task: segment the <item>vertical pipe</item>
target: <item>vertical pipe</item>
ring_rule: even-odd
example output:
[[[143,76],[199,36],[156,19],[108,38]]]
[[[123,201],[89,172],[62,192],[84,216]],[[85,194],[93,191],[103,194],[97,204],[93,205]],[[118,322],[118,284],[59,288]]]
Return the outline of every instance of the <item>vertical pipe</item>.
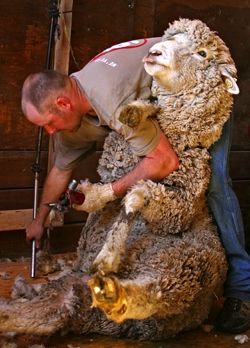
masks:
[[[52,49],[54,41],[55,31],[59,15],[58,4],[58,0],[49,0],[49,14],[51,18],[49,32],[49,36],[47,50],[45,65],[45,69],[50,69],[52,65],[51,59],[52,55]],[[35,173],[34,186],[34,192],[33,213],[33,219],[35,219],[37,214],[38,202],[39,174],[41,170],[40,163],[40,157],[42,141],[43,132],[43,128],[39,127],[38,133],[38,137],[36,149],[36,157],[35,162],[32,167],[33,172]],[[30,276],[34,279],[36,272],[36,247],[35,240],[32,240],[32,244],[31,267]]]

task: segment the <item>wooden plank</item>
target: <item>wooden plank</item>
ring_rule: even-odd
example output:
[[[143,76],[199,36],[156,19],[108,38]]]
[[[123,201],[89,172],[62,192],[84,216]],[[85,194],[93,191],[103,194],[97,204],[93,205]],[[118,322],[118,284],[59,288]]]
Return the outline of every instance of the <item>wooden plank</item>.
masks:
[[[76,251],[80,234],[83,224],[70,224],[59,227],[55,227],[51,232],[50,235],[50,248],[52,253],[58,253]],[[1,244],[0,253],[0,258],[14,258],[23,256],[26,257],[30,257],[30,243],[26,242],[24,230],[16,230],[12,231],[4,231],[0,233],[0,246]]]
[[[13,210],[30,209],[33,205],[33,198],[34,190],[32,189],[21,189],[17,190],[0,190],[0,211],[3,210]],[[87,214],[83,212],[79,212],[74,210],[75,209],[71,209],[70,211],[65,214],[65,223],[71,223],[82,222],[86,220]],[[38,193],[39,197],[40,197],[41,192],[41,188]]]
[[[232,179],[237,180],[245,180],[250,179],[250,151],[231,151],[230,154],[230,160],[229,164],[230,168],[230,175]]]
[[[191,7],[194,9],[198,9],[202,8],[203,9],[207,9],[207,7],[215,6],[222,7],[228,6],[230,7],[241,8],[245,9],[250,7],[249,2],[248,2],[244,0],[238,0],[237,2],[234,0],[209,0],[209,3],[208,1],[194,0],[189,0],[188,2],[185,0],[180,0],[176,1],[168,1],[169,3],[173,2],[183,6],[189,4],[187,5]],[[160,1],[158,0],[157,0],[158,2]],[[163,1],[165,0],[161,0]]]
[[[21,209],[31,208],[33,203],[33,188],[15,189],[8,189],[0,190],[0,210]],[[96,171],[96,166],[97,168],[99,158],[101,155],[101,151],[93,153],[83,161],[75,170],[73,177],[79,179],[89,178],[91,182],[96,182],[100,179]],[[249,177],[250,153],[248,152],[237,152],[231,152],[230,164],[231,166],[231,174],[232,178],[242,179]],[[249,205],[250,199],[248,196],[250,189],[249,181],[245,180],[244,181],[238,180],[234,180],[234,187],[242,205]],[[18,184],[23,181],[20,174],[24,171],[20,170],[13,173],[13,168],[8,168],[8,176],[4,175],[1,180],[1,184],[9,180],[18,178]],[[79,213],[74,212],[70,212],[67,218],[67,221],[79,221],[80,216]],[[16,167],[23,165],[25,162],[23,158],[18,159],[17,154],[13,158],[13,163],[16,163]],[[26,179],[26,183],[33,185],[33,173],[29,170],[29,183]],[[8,155],[5,162],[0,160],[1,164],[8,162]],[[14,186],[14,182],[10,185]],[[1,186],[5,187],[8,185],[3,185]],[[24,168],[28,166],[25,164]],[[0,173],[0,176],[4,173]]]
[[[27,188],[33,186],[34,175],[31,169],[31,167],[34,161],[35,153],[34,151],[0,151],[0,167],[5,169],[0,172],[0,188],[4,189],[11,188]],[[250,151],[231,151],[230,156],[230,174],[233,179],[250,179]],[[82,179],[87,177],[92,181],[98,181],[99,177],[96,171],[99,159],[103,151],[97,151],[92,153],[85,159],[82,162],[75,170],[74,175]],[[43,170],[40,176],[40,187],[43,184],[46,174],[47,151],[42,151],[41,157],[42,161],[41,165]],[[0,209],[2,209],[0,202]],[[1,196],[0,201],[1,203]]]
[[[22,209],[20,210],[12,210],[0,211],[0,231],[12,230],[19,229],[24,229],[32,219],[32,209]],[[250,207],[250,180],[234,180],[233,183],[233,187],[236,194],[238,198],[241,207]],[[77,221],[77,222],[85,220],[87,215],[80,212],[76,212],[73,210],[67,213],[67,222]],[[58,221],[58,225],[62,223],[62,221]]]
[[[20,210],[14,210],[0,211],[0,231],[5,231],[14,230],[25,229],[25,228],[32,220],[32,209],[24,209]]]
[[[33,163],[35,158],[35,151],[0,151],[0,168],[3,168],[0,172],[0,189],[13,189],[32,188],[34,183],[34,174],[31,169]],[[100,179],[96,172],[97,165],[102,152],[101,151],[93,152],[84,159],[82,161],[76,169],[74,173],[78,176],[81,176],[81,179],[88,177],[91,181]],[[40,174],[40,186],[42,186],[47,173],[47,152],[42,150],[41,157],[41,163],[42,171]]]
[[[34,174],[31,169],[35,159],[35,151],[0,151],[0,168],[3,168],[0,172],[0,189],[13,188],[17,188],[32,187],[34,180]],[[40,185],[42,185],[46,174],[47,162],[47,152],[42,150],[41,155],[41,166],[42,170],[40,174]]]
[[[2,168],[6,167],[6,171],[1,171],[0,173],[1,185],[4,190],[0,190],[0,210],[20,209],[31,208],[33,200],[33,174],[30,168],[33,158],[34,153],[27,152],[25,156],[19,158],[18,153],[5,153],[6,156],[2,157],[0,151],[0,163]],[[249,178],[250,152],[243,152],[233,151],[230,156],[231,174],[232,178],[242,179]],[[101,151],[93,153],[83,161],[75,170],[73,177],[79,179],[89,178],[93,182],[97,182],[100,178],[96,171],[99,159],[101,155]],[[250,186],[248,181],[235,180],[234,183],[235,189],[242,205],[249,204],[250,199],[248,194],[250,191]],[[15,189],[5,189],[9,186],[19,186],[30,186],[30,188],[20,189],[18,187]],[[77,216],[72,213],[70,215],[73,217],[73,221],[79,221]],[[11,156],[11,162],[13,162],[13,166],[8,165],[9,161],[9,156]],[[45,173],[41,175],[45,177]],[[44,156],[44,161],[47,159]]]
[[[70,53],[71,39],[72,16],[73,0],[61,0],[59,5],[59,9],[60,15],[58,21],[58,26],[59,26],[56,37],[55,43],[54,66],[54,70],[55,70],[64,74],[68,74]]]
[[[28,209],[32,207],[33,205],[33,198],[34,192],[33,188],[28,188],[26,189],[8,189],[0,190],[0,210],[13,210]],[[41,190],[40,188],[39,191],[39,195],[40,197]]]
[[[133,34],[133,38],[137,39],[140,38],[146,38],[153,37],[154,35],[154,20],[156,0],[139,0],[135,2],[134,15],[135,20],[134,21]]]
[[[35,150],[36,131],[33,124],[28,123],[22,114],[20,104],[20,94],[22,84],[25,78],[29,73],[37,71],[43,68],[44,60],[46,50],[48,31],[48,14],[47,8],[48,4],[43,0],[24,0],[26,1],[14,0],[10,1],[4,0],[0,0],[0,26],[1,48],[1,76],[0,99],[0,117],[1,121],[0,134],[0,150],[6,150],[17,149],[24,150],[30,149]],[[43,144],[43,150],[46,146],[46,137]]]
[[[133,24],[136,19],[134,16],[134,11],[130,3],[133,1],[115,0],[96,0],[92,1],[75,1],[73,8],[72,37],[72,44],[75,60],[71,56],[70,63],[70,73],[80,69],[94,56],[98,53],[111,46],[118,43],[130,40],[133,36]]]
[[[246,207],[250,208],[250,184],[250,180],[234,180],[233,183],[233,188],[239,200],[241,207]],[[250,209],[249,210],[249,215],[250,213]]]
[[[6,190],[0,191],[0,210],[21,209],[26,209],[32,207],[33,197],[33,189],[22,189],[20,190]],[[250,207],[250,180],[233,180],[233,187],[239,199],[242,208],[245,207]],[[83,217],[83,212],[77,212],[72,210],[65,215],[66,222],[79,222],[85,220],[87,216]],[[83,172],[79,171],[78,175],[73,176],[78,178],[82,178],[86,177]],[[92,175],[91,177],[91,181],[94,182]]]
[[[33,217],[33,209],[21,209],[19,210],[4,210],[0,211],[0,232],[3,231],[20,230],[25,229],[28,224],[32,221]],[[59,226],[63,225],[63,218],[62,220],[61,215],[60,213],[60,217],[58,213],[59,218],[53,220],[53,223],[52,221],[53,226]],[[49,219],[46,223],[46,226],[50,225],[49,224]]]

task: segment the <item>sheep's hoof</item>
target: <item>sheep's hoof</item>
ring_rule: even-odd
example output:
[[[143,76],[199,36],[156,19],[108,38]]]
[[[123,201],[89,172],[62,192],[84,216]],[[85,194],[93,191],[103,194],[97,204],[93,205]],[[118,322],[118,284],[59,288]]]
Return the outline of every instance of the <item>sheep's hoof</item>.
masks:
[[[93,276],[88,282],[88,284],[91,290],[92,296],[92,307],[99,307],[106,314],[107,318],[117,322],[121,322],[125,319],[123,317],[127,309],[127,303],[125,293],[125,289],[122,287],[117,278],[113,277],[105,277],[98,275]]]
[[[138,126],[142,119],[143,115],[143,111],[141,108],[134,105],[126,105],[124,106],[123,106],[119,116],[119,121],[124,124],[132,128],[134,128]]]

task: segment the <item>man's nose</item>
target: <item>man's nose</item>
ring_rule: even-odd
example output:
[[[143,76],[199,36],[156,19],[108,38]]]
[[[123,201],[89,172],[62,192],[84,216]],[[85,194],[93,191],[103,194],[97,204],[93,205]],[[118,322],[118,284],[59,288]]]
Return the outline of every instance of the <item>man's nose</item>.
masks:
[[[56,129],[52,126],[45,125],[44,127],[47,132],[49,135],[53,135],[56,131]]]

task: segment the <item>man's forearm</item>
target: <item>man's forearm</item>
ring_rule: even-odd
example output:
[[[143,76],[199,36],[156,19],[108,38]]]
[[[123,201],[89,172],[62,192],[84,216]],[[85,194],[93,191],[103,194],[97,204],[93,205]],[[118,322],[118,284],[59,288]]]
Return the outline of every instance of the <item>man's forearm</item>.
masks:
[[[112,182],[112,186],[114,193],[117,197],[123,197],[126,193],[130,187],[131,187],[135,184],[140,180],[145,180],[149,179],[154,180],[160,180],[161,178],[156,175],[152,169],[148,167],[148,160],[144,158],[133,170],[123,177],[118,180],[114,182]]]
[[[44,223],[49,213],[50,209],[46,204],[46,203],[53,202],[58,200],[61,194],[65,189],[66,188],[71,177],[72,171],[73,170],[66,170],[68,171],[58,169],[57,167],[52,167],[52,168],[47,177],[44,187],[42,196],[37,214],[37,219]]]
[[[134,185],[137,181],[141,180],[145,180],[149,179],[154,181],[156,180],[160,180],[168,175],[175,170],[177,170],[179,165],[178,157],[172,148],[166,137],[162,134],[160,142],[156,149],[155,149],[140,161],[136,167],[130,172],[126,175],[118,180],[112,183],[112,187],[115,195],[118,197],[124,196],[129,188]]]
[[[112,201],[117,198],[124,196],[130,187],[131,187],[139,181],[143,179],[160,180],[168,175],[175,170],[177,170],[179,165],[179,161],[176,154],[165,135],[161,133],[159,142],[155,149],[154,149],[144,157],[134,169],[126,175],[114,182],[106,184],[93,184],[86,182],[79,184],[77,188],[86,196],[83,204],[77,205],[75,203],[74,207],[76,210],[80,210],[88,212],[93,212],[102,209],[106,203]]]

